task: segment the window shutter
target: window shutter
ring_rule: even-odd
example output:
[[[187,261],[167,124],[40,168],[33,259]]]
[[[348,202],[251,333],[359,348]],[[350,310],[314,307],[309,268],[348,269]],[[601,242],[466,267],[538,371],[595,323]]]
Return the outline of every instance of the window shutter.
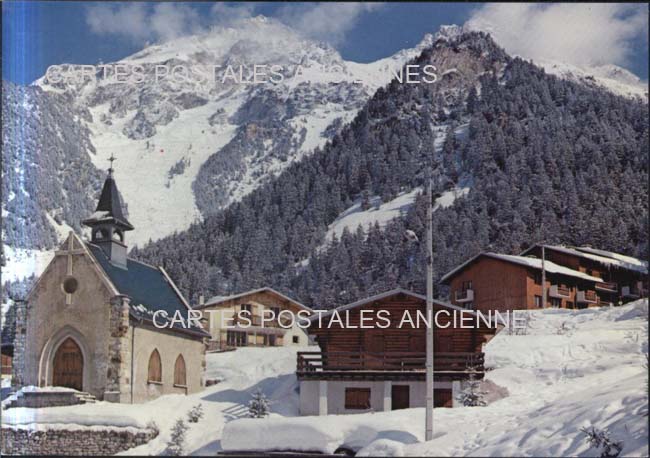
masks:
[[[154,349],[149,359],[148,370],[148,381],[162,383],[162,374],[161,359],[158,350]]]
[[[183,356],[179,354],[176,360],[174,370],[174,385],[186,386],[186,367],[185,362]]]

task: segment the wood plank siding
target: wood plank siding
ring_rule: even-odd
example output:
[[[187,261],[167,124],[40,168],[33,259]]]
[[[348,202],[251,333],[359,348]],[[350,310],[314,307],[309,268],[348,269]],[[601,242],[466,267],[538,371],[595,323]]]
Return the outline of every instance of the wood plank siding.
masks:
[[[407,311],[415,324],[418,311],[425,317],[426,301],[418,297],[402,293],[397,293],[390,296],[339,312],[345,323],[343,329],[337,322],[328,327],[329,321],[328,317],[323,317],[320,323],[314,318],[308,332],[315,337],[321,351],[319,356],[303,354],[298,357],[298,374],[312,377],[317,376],[302,359],[316,358],[323,371],[336,372],[356,371],[366,372],[419,371],[417,378],[423,377],[426,346],[426,324],[421,320],[419,328],[413,328],[407,323],[400,328],[400,324]],[[453,310],[434,302],[434,313],[440,310],[446,310],[451,316],[440,314],[438,321],[440,328],[434,328],[434,342],[436,354],[441,355],[435,366],[441,371],[446,368],[461,372],[465,371],[470,360],[482,365],[483,357],[482,349],[484,344],[495,335],[496,329],[490,329],[482,323],[480,329],[454,327]],[[387,323],[377,318],[377,310],[387,311],[390,325],[382,329]],[[365,318],[364,326],[373,325],[371,329],[361,329],[361,318],[363,312]],[[458,314],[471,312],[456,310]]]

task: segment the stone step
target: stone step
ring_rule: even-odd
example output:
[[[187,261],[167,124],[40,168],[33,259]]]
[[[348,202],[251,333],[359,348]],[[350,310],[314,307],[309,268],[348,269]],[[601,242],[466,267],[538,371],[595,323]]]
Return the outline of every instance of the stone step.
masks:
[[[26,392],[12,400],[9,404],[5,405],[5,408],[23,407],[38,408],[84,404],[87,403],[96,403],[96,397],[87,392],[67,391],[32,391]]]

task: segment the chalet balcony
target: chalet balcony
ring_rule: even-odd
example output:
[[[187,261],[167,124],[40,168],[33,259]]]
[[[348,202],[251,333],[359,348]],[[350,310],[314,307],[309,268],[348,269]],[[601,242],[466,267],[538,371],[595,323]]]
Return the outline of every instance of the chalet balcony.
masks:
[[[597,295],[595,291],[587,290],[588,291],[583,291],[577,290],[576,302],[581,303],[594,304],[598,304],[599,300]]]
[[[638,284],[636,285],[622,286],[621,291],[621,296],[625,298],[633,299],[637,299],[643,297],[648,297],[648,290],[642,287],[643,286]]]
[[[267,320],[264,322],[262,322],[262,317],[258,315],[254,315],[246,317],[239,317],[236,313],[233,318],[231,323],[236,326],[251,327],[279,328],[284,329],[288,329],[281,326],[280,325],[281,322],[284,326],[288,326],[292,321],[284,316],[280,319],[269,320],[267,315]]]
[[[325,352],[297,352],[297,379],[360,379],[367,380],[371,379],[392,380],[424,380],[425,372],[426,354],[422,352],[388,352],[382,353],[360,352]],[[454,352],[456,353],[434,353],[434,363],[435,379],[440,380],[455,380],[468,378],[470,373],[474,372],[478,378],[482,378],[484,371],[484,352],[470,353]]]
[[[460,290],[455,292],[455,301],[461,303],[466,302],[470,302],[474,300],[474,293],[473,289],[468,289],[464,290]]]
[[[569,298],[571,294],[571,292],[569,288],[563,285],[551,285],[549,289],[549,295],[550,297],[559,298]]]
[[[598,282],[600,283],[596,283],[596,290],[597,290],[614,293],[618,291],[618,286],[616,283],[612,282]]]

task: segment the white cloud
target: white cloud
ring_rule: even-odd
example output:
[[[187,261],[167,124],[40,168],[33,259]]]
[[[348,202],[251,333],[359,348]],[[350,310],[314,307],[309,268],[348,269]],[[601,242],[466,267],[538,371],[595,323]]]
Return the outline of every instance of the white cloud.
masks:
[[[281,9],[278,16],[281,21],[306,36],[315,39],[328,42],[334,45],[340,44],[344,40],[345,36],[356,24],[362,15],[374,11],[384,6],[380,3],[348,3],[323,2],[303,5],[290,4]]]
[[[211,13],[216,24],[223,25],[229,25],[249,18],[253,16],[256,7],[256,3],[243,3],[236,5],[231,5],[224,3],[215,3],[211,9]]]
[[[149,38],[149,30],[146,26],[147,14],[144,3],[132,3],[130,4],[116,6],[107,4],[100,4],[94,5],[88,8],[86,14],[86,21],[91,30],[96,34],[105,35],[122,35],[137,41],[142,41]]]
[[[488,4],[473,12],[465,26],[471,29],[487,31],[510,53],[535,60],[544,59],[551,59],[582,66],[600,65],[611,63],[622,65],[626,64],[633,47],[640,37],[647,40],[648,19],[647,6],[630,4],[580,4],[561,3],[557,4]]]
[[[87,7],[86,22],[94,33],[101,35],[111,35],[126,38],[136,42],[142,42],[150,40],[159,41],[164,41],[188,34],[197,32],[201,30],[200,18],[197,12],[187,5],[171,3],[159,3],[148,9],[145,3],[130,3],[126,4],[98,4]]]
[[[162,3],[149,7],[144,3],[131,3],[129,4],[102,4],[90,6],[87,11],[86,20],[92,31],[97,34],[119,36],[136,42],[155,41],[164,41],[185,35],[203,31],[212,25],[233,25],[254,15],[256,8],[254,3],[229,4],[225,3],[216,3],[210,9],[210,14],[202,19],[191,5],[177,3]],[[373,3],[344,3],[325,2],[321,3],[290,4],[280,8],[274,16],[278,19],[304,36],[328,42],[334,45],[341,43],[345,36],[356,24],[363,14],[377,10],[383,4]]]

